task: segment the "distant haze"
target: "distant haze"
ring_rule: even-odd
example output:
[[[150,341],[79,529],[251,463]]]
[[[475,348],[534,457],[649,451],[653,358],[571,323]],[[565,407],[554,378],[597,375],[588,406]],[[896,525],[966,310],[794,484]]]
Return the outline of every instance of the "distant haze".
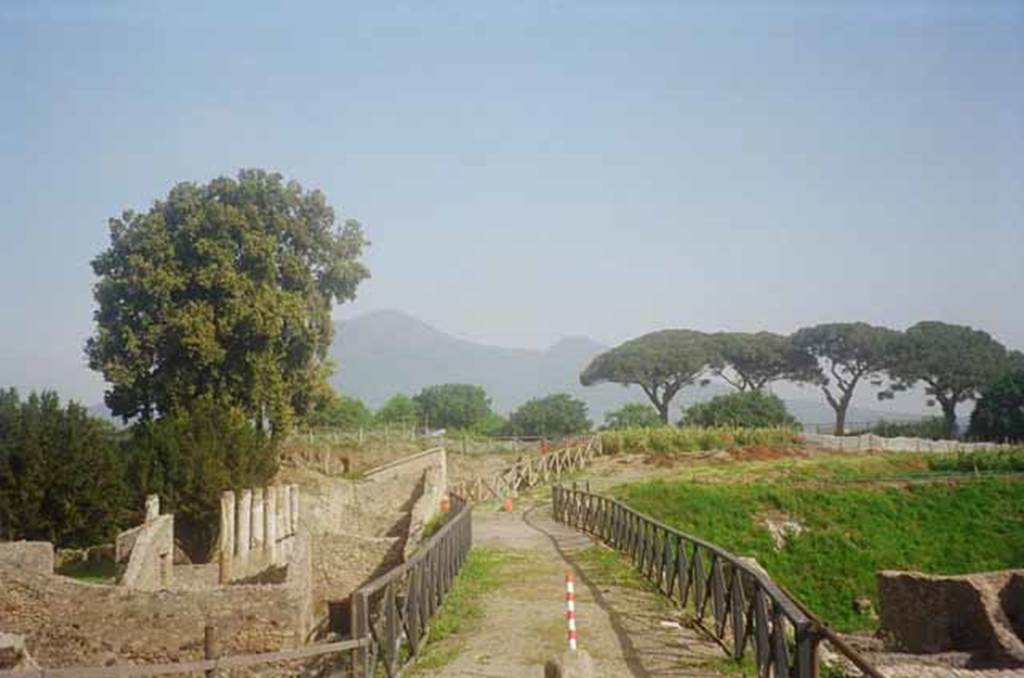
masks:
[[[93,276],[88,263],[108,242],[107,219],[127,209],[144,210],[181,180],[203,181],[245,167],[269,168],[324,192],[340,216],[360,219],[372,244],[366,261],[372,273],[355,302],[336,311],[339,320],[397,308],[461,339],[535,351],[502,353],[501,365],[523,365],[497,397],[503,407],[567,381],[577,365],[546,369],[550,356],[563,352],[578,362],[587,346],[570,337],[608,346],[662,327],[790,333],[802,325],[857,319],[900,329],[928,318],[980,327],[1011,347],[1024,348],[1024,38],[1024,2],[1004,1],[713,3],[659,2],[356,3],[152,2],[10,0],[0,3],[0,290],[0,386],[56,390],[90,404],[102,398],[103,382],[86,368],[81,348],[91,329]],[[354,362],[339,373],[371,386],[374,400],[396,383],[377,383]],[[401,373],[425,380],[428,368],[404,364]],[[918,407],[921,399],[902,396],[892,407]],[[816,401],[819,394],[804,388],[791,396]],[[625,396],[609,386],[607,403]]]
[[[648,402],[639,388],[608,384],[585,387],[579,384],[578,374],[594,356],[608,348],[586,337],[564,338],[545,350],[495,347],[457,338],[399,311],[380,311],[339,323],[331,355],[338,367],[331,381],[344,394],[360,398],[374,409],[396,393],[414,394],[427,385],[454,382],[476,384],[486,389],[496,411],[506,415],[528,399],[558,392],[568,392],[586,401],[592,419],[600,425],[606,412],[629,402]],[[923,402],[903,393],[898,404],[871,402],[871,386],[864,384],[859,404],[850,409],[849,422],[873,421],[883,416],[896,419],[909,418],[920,415]],[[775,384],[775,389],[783,396],[794,415],[804,423],[831,423],[833,414],[815,389]],[[683,405],[733,391],[721,382],[687,388],[675,400],[671,418],[678,419]]]

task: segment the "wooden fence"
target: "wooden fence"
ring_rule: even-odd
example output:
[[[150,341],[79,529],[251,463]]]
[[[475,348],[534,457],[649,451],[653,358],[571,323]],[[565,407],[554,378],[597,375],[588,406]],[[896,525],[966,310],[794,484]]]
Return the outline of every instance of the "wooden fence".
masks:
[[[697,622],[728,650],[735,660],[743,659],[750,647],[759,678],[817,678],[819,671],[818,644],[825,639],[867,676],[882,678],[881,674],[787,594],[760,569],[714,545],[676,530],[632,509],[619,501],[584,491],[556,486],[552,489],[555,519],[594,535],[630,557],[638,571],[663,594],[683,607],[692,602]]]
[[[471,510],[468,502],[454,493],[451,498],[452,515],[442,528],[433,536],[406,562],[360,588],[352,594],[352,619],[353,639],[363,643],[353,654],[353,676],[371,678],[381,671],[389,678],[400,676],[404,666],[419,654],[423,645],[429,620],[439,608],[467,557],[472,541]]]
[[[601,444],[599,435],[586,438],[571,439],[565,447],[551,451],[536,457],[525,457],[502,470],[488,477],[481,477],[455,484],[450,487],[451,492],[472,501],[481,501],[491,499],[501,500],[542,483],[557,482],[561,479],[563,474],[584,469],[595,457],[601,454]]]

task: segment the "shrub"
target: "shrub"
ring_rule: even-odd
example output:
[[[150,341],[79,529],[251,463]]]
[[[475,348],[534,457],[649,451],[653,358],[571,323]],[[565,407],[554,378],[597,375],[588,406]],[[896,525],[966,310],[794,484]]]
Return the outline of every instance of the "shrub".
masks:
[[[788,412],[783,401],[776,395],[756,390],[718,396],[708,401],[692,405],[684,411],[683,425],[711,427],[715,426],[763,427],[778,426],[796,426],[797,422]]]
[[[743,427],[681,427],[663,426],[656,428],[633,428],[618,430],[602,431],[600,435],[604,451],[608,454],[654,452],[661,453],[688,452],[717,449],[726,449],[738,446],[754,446],[774,447],[794,445],[801,441],[797,428],[785,426],[753,428]]]
[[[642,403],[628,403],[620,408],[605,414],[604,430],[615,430],[634,427],[644,428],[659,427],[664,425],[656,410],[650,405]]]
[[[905,422],[891,422],[880,420],[869,428],[867,432],[884,437],[913,437],[937,440],[943,439],[947,437],[946,423],[944,417],[936,416],[917,421]]]
[[[590,430],[591,423],[587,418],[587,408],[584,402],[566,393],[559,393],[540,398],[536,398],[529,400],[512,413],[508,422],[507,430],[514,435],[525,435],[555,437],[578,434]]]

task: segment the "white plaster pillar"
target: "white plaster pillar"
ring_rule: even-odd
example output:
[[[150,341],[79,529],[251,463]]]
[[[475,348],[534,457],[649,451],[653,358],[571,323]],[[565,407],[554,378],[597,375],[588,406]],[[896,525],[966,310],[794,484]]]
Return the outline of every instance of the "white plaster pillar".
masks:
[[[277,560],[277,490],[276,486],[269,486],[265,488],[264,509],[264,538],[265,536],[264,546],[268,559],[271,564],[276,564]]]
[[[237,529],[235,547],[236,545],[235,555],[244,560],[248,556],[250,543],[251,527],[252,493],[250,489],[245,489],[241,491],[240,497],[237,503],[237,517],[236,521]]]
[[[290,520],[291,534],[296,535],[298,531],[299,519],[299,488],[297,484],[289,486],[290,509],[289,513]]]
[[[159,495],[155,494],[149,494],[145,500],[145,509],[146,513],[145,518],[146,523],[150,522],[158,518],[160,514],[160,504]]]
[[[261,488],[254,488],[252,496],[252,517],[251,550],[259,552],[263,550],[265,524],[264,519],[265,504],[264,499],[264,490]]]
[[[226,491],[221,494],[220,527],[220,583],[227,583],[231,578],[231,563],[234,552],[234,543],[236,510],[234,492]]]

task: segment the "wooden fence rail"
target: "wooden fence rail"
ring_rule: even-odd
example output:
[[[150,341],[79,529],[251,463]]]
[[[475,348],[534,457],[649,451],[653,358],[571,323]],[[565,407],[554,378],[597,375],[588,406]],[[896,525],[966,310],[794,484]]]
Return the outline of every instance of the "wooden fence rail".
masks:
[[[353,676],[371,678],[381,671],[389,678],[400,676],[404,666],[421,652],[429,621],[441,605],[466,559],[472,542],[471,511],[468,501],[456,494],[451,494],[452,517],[407,561],[352,593],[352,617],[353,639],[366,641],[353,655]]]
[[[567,441],[567,446],[560,449],[556,449],[535,457],[525,457],[502,470],[488,477],[480,477],[455,484],[450,487],[451,492],[471,501],[481,501],[491,499],[503,499],[540,484],[560,481],[563,474],[584,469],[597,456],[601,454],[601,446],[600,435],[586,438],[578,438]]]
[[[671,528],[610,498],[560,486],[553,487],[553,506],[555,519],[594,535],[610,546],[629,556],[640,573],[663,594],[683,607],[692,602],[698,623],[728,649],[734,659],[741,660],[750,648],[760,678],[816,678],[819,674],[818,646],[822,639],[829,639],[838,651],[868,676],[880,678],[880,674],[815,618],[810,615],[759,569],[719,547]]]

